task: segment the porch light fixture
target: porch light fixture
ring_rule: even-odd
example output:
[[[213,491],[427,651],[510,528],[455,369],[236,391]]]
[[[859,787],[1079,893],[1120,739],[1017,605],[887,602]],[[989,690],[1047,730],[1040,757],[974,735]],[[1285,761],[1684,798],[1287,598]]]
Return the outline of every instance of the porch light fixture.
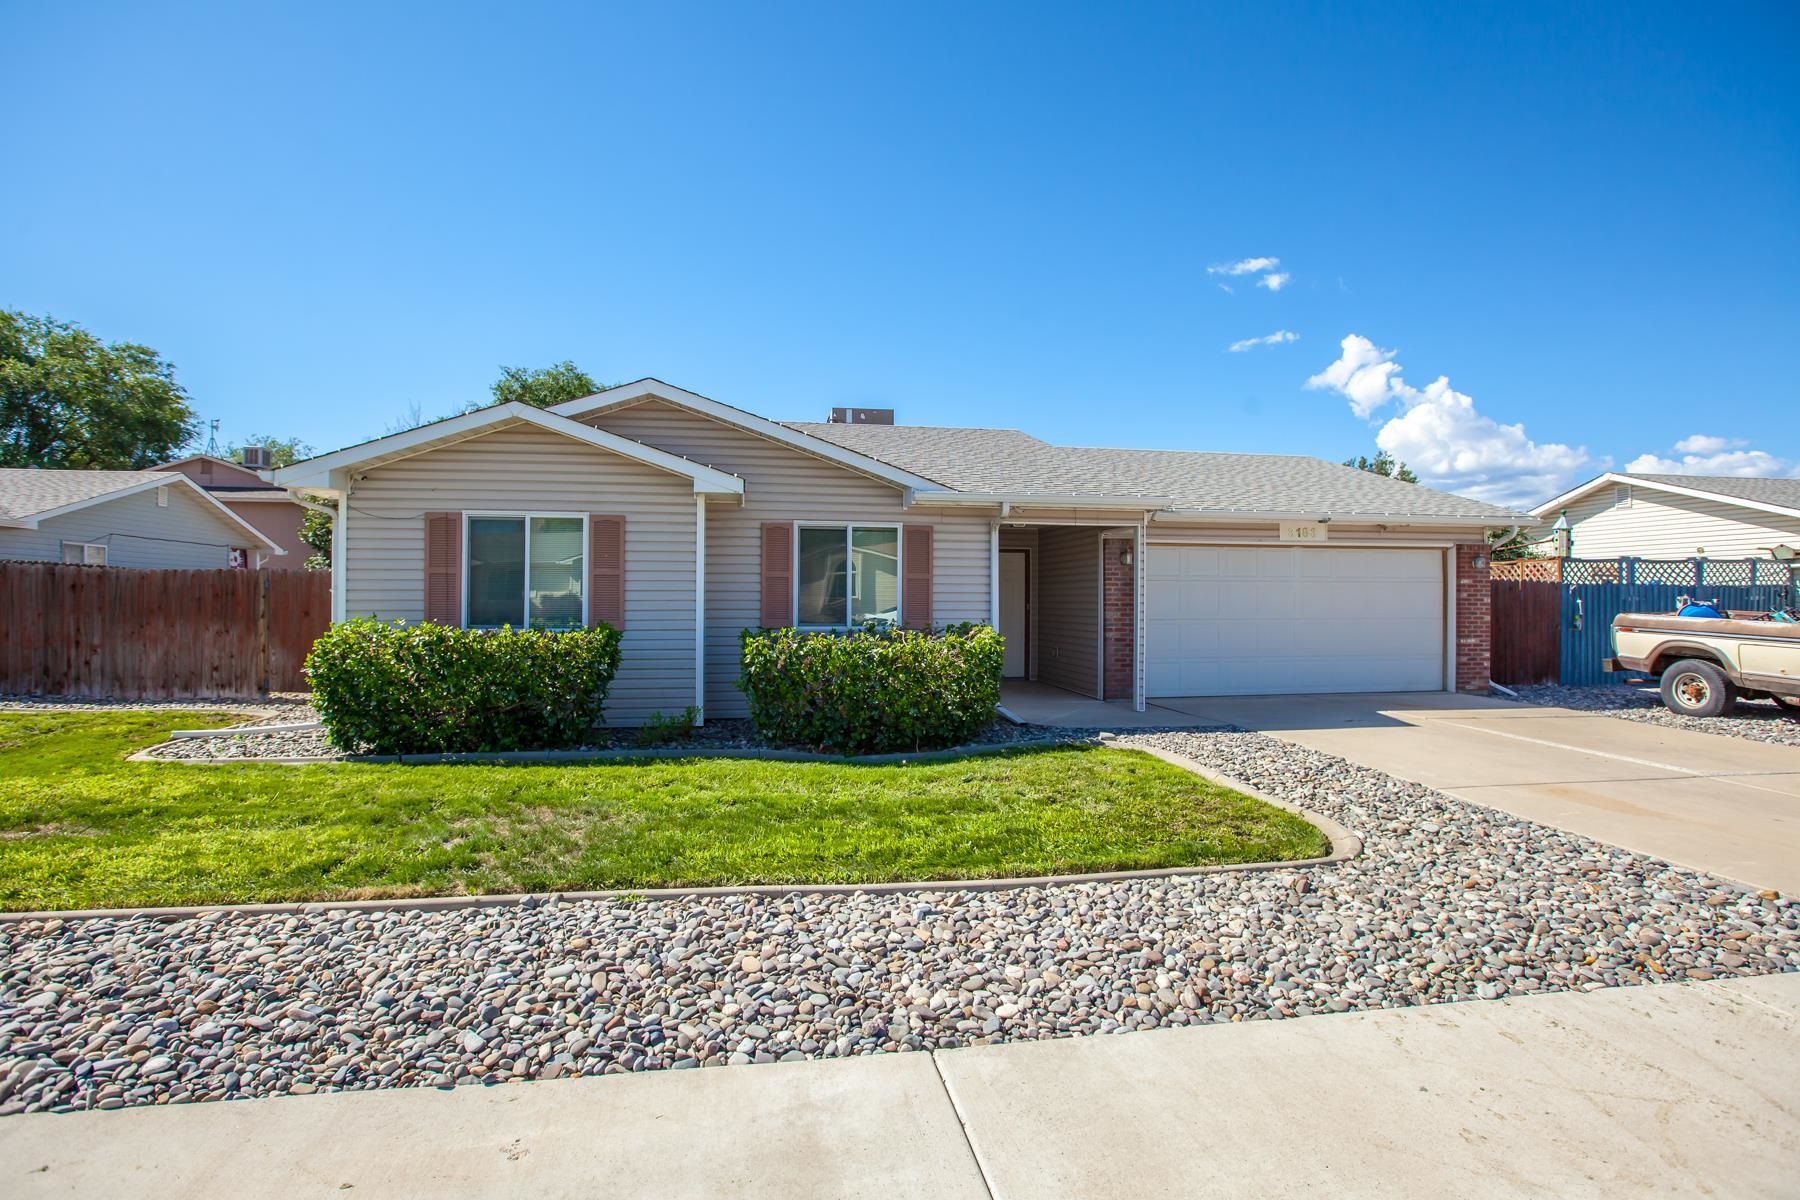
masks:
[[[1132,565],[1133,557],[1131,542],[1122,542],[1122,547],[1120,557],[1120,561],[1122,565],[1128,567]]]

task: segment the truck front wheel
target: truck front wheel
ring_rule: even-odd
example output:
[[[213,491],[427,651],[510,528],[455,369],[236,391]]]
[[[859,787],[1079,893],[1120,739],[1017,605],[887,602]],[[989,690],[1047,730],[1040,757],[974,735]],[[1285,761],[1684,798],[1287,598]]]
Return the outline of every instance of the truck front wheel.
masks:
[[[1661,678],[1660,693],[1666,707],[1676,713],[1700,717],[1720,716],[1735,704],[1737,697],[1736,688],[1716,665],[1704,660],[1688,659],[1677,661],[1664,671]]]

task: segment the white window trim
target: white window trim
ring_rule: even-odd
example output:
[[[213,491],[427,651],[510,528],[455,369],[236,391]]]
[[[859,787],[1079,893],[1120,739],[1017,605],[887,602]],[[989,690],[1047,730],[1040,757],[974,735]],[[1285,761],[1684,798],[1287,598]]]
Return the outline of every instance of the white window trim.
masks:
[[[845,631],[861,627],[854,624],[801,624],[799,620],[799,595],[800,530],[806,528],[844,529],[846,555],[846,621],[851,615],[851,602],[855,588],[854,573],[853,532],[859,529],[893,530],[896,543],[896,625],[903,627],[905,619],[904,606],[905,575],[904,570],[904,530],[901,524],[892,522],[812,521],[797,521],[793,523],[791,578],[792,582],[791,609],[797,629],[813,631]]]
[[[466,629],[495,630],[502,626],[475,626],[469,622],[469,576],[470,554],[469,528],[471,519],[521,519],[524,524],[522,607],[523,625],[515,628],[529,628],[530,565],[530,536],[531,520],[538,518],[559,518],[580,519],[582,523],[581,628],[589,626],[591,564],[587,561],[591,550],[591,535],[588,512],[576,512],[463,510],[462,514],[461,553],[461,626]]]
[[[103,543],[97,543],[73,541],[64,541],[60,543],[64,558],[64,565],[107,565],[108,557],[108,547]],[[72,563],[67,561],[67,551],[74,547],[81,547],[81,561]],[[96,550],[100,554],[97,560],[92,556]]]

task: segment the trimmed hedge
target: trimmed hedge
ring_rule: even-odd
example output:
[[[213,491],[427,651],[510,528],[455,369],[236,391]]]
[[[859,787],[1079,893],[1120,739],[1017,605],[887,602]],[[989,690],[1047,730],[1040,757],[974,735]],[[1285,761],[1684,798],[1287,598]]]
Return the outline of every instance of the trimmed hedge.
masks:
[[[619,632],[606,625],[565,632],[522,630],[474,631],[426,623],[408,625],[361,618],[332,626],[314,645],[304,667],[331,744],[346,751],[386,754],[546,749],[578,747],[601,718],[606,693],[619,664]]]
[[[1003,662],[1003,638],[989,626],[966,624],[935,633],[887,628],[848,632],[806,632],[793,629],[745,630],[742,636],[742,674],[738,685],[748,698],[751,717],[760,735],[775,743],[844,754],[878,753],[942,748],[967,742],[995,719]]]

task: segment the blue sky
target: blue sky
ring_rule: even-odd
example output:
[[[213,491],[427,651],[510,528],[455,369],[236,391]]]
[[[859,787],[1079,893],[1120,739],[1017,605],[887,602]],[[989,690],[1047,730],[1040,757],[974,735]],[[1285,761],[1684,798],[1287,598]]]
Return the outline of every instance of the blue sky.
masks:
[[[1526,500],[1647,454],[1698,470],[1800,471],[1800,8],[1654,5],[1573,14],[1561,6],[1257,6],[1220,14],[1158,6],[640,6],[579,15],[560,5],[45,6],[0,0],[0,73],[14,132],[0,204],[0,302],[157,347],[224,435],[296,434],[324,450],[380,433],[416,404],[429,416],[483,397],[500,367],[572,359],[605,382],[651,375],[775,417],[819,419],[832,404],[892,405],[910,423],[1009,425],[1067,443],[1349,455],[1389,444],[1436,482],[1491,499]],[[1210,270],[1260,257],[1279,264],[1234,275]],[[1294,340],[1228,349],[1285,330]]]

